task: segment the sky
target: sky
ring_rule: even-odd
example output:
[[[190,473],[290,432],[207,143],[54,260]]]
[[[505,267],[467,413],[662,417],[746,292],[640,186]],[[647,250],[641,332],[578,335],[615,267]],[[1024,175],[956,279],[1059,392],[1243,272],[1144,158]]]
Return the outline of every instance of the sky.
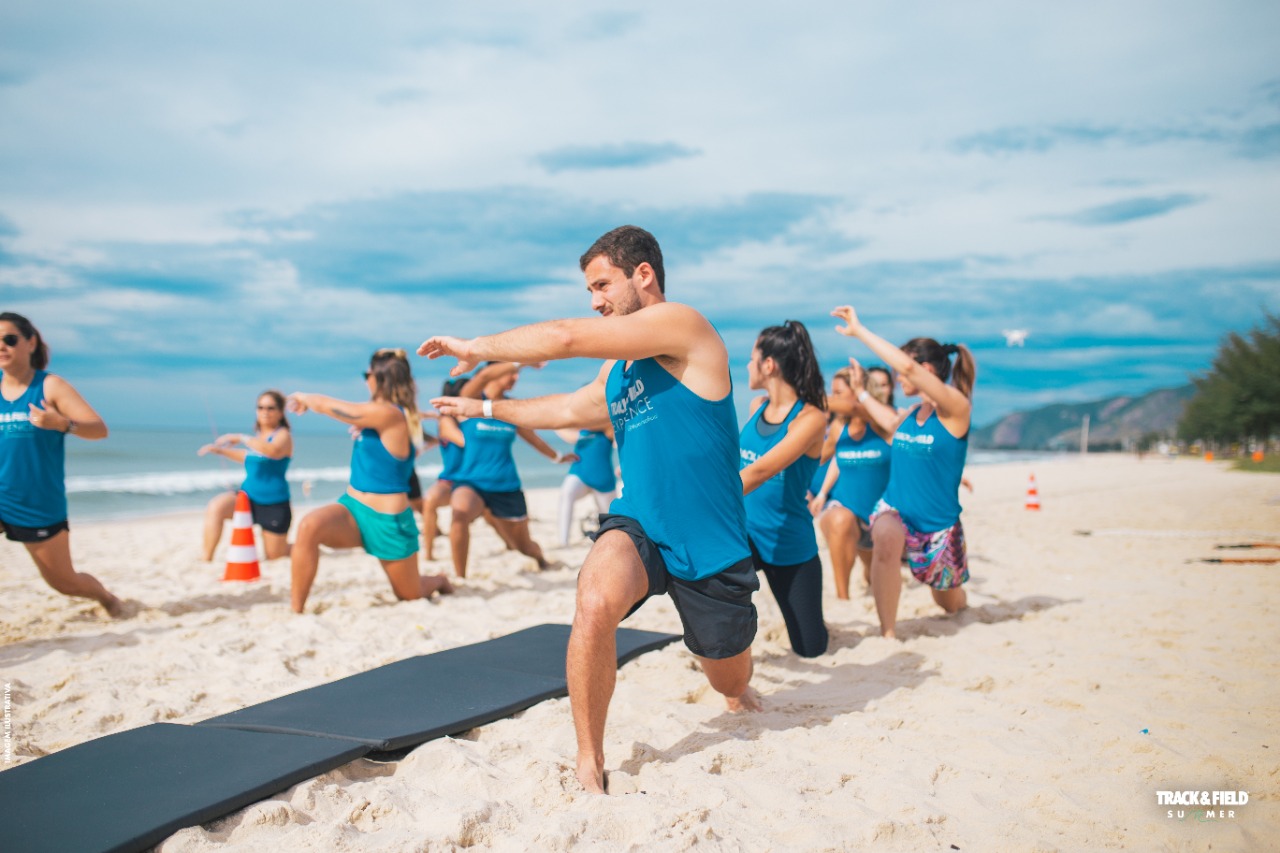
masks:
[[[668,296],[702,310],[728,342],[740,406],[750,399],[745,366],[758,330],[791,318],[807,324],[827,372],[870,352],[835,333],[831,307],[852,303],[867,327],[896,343],[921,335],[969,345],[978,360],[974,421],[981,426],[1013,411],[1181,385],[1208,369],[1223,334],[1253,328],[1280,303],[1280,4],[1272,2],[970,2],[648,3],[631,8],[563,2],[483,4],[240,2],[209,4],[6,1],[0,8],[0,308],[29,316],[53,348],[52,370],[68,379],[111,425],[247,429],[257,392],[268,387],[362,399],[368,354],[381,345],[412,348],[435,333],[472,337],[535,321],[591,314],[577,258],[602,232],[629,222],[653,231],[665,251]],[[516,395],[554,394],[590,381],[598,367],[579,359],[524,373]],[[439,388],[447,365],[413,359],[424,401]],[[1028,329],[1025,348],[1005,346],[1004,329]]]

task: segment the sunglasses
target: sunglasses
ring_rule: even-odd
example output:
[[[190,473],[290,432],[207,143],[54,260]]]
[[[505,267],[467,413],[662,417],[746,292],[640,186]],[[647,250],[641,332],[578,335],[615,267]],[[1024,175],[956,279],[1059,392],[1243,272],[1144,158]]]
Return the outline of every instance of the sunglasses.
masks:
[[[16,347],[21,339],[19,334],[4,334],[0,339],[7,347]]]

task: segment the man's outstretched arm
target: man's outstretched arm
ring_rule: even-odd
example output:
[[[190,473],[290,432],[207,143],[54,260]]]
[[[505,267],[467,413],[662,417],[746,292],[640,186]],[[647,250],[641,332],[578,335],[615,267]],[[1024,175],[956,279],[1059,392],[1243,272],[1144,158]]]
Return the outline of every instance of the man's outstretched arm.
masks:
[[[432,399],[431,403],[441,414],[456,417],[485,417],[483,409],[485,402],[490,403],[493,418],[520,427],[535,429],[553,429],[570,428],[602,430],[610,425],[605,395],[605,383],[613,362],[608,362],[601,369],[595,380],[573,392],[527,399],[503,399],[490,401],[461,397],[440,397]]]
[[[416,352],[432,359],[453,355],[460,362],[449,372],[455,376],[465,373],[483,361],[534,362],[580,357],[629,361],[667,355],[684,361],[695,342],[714,330],[703,316],[690,307],[677,303],[663,302],[626,315],[555,320],[519,327],[497,334],[468,340],[446,336],[432,337],[423,342]]]

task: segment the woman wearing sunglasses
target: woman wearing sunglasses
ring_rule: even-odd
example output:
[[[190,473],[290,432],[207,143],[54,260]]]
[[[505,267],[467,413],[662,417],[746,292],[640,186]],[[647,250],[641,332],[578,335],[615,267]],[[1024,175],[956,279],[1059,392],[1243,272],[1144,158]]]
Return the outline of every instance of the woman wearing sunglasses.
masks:
[[[290,551],[287,536],[292,516],[286,473],[291,460],[293,445],[291,433],[284,409],[285,401],[280,391],[266,390],[259,396],[253,434],[225,434],[199,449],[198,455],[215,454],[245,464],[246,476],[240,488],[249,497],[253,523],[262,528],[265,557],[270,560],[288,556]],[[206,507],[203,545],[204,561],[212,561],[226,520],[233,518],[236,492],[230,491],[213,498]]]
[[[364,375],[371,399],[365,403],[347,402],[318,394],[294,393],[288,399],[289,410],[300,415],[312,410],[358,429],[353,446],[349,485],[338,501],[309,512],[301,521],[292,551],[291,601],[294,612],[302,613],[318,568],[320,545],[338,549],[361,547],[380,562],[398,599],[410,600],[454,592],[450,581],[443,575],[420,576],[418,531],[408,499],[409,484],[416,452],[413,439],[420,434],[416,387],[404,349],[380,349],[372,356],[369,369]]]
[[[109,432],[103,420],[67,381],[46,371],[50,352],[36,328],[24,316],[6,311],[0,314],[0,459],[0,522],[8,539],[24,544],[48,586],[65,595],[96,599],[111,616],[120,616],[123,603],[90,574],[75,571],[70,554],[68,515],[64,480],[66,435],[74,435],[91,441],[105,438]]]

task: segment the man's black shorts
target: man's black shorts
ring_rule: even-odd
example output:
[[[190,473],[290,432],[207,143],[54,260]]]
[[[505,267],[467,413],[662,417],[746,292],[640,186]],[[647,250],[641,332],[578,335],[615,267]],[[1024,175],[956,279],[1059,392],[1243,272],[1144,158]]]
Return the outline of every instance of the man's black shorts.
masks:
[[[8,539],[12,541],[26,543],[36,543],[46,541],[52,538],[62,531],[69,530],[69,524],[67,518],[58,522],[40,527],[29,528],[10,524],[6,522],[0,522]]]
[[[291,523],[291,506],[288,501],[274,504],[259,504],[250,500],[252,519],[253,523],[261,527],[266,532],[283,535],[287,534]]]
[[[724,659],[733,657],[750,648],[757,629],[757,613],[750,596],[759,589],[759,580],[750,556],[709,577],[694,581],[681,579],[669,573],[657,544],[650,539],[638,521],[628,516],[602,513],[598,530],[589,535],[593,541],[609,530],[620,530],[630,537],[645,568],[649,586],[646,598],[631,608],[633,613],[650,597],[666,593],[671,596],[684,628],[684,643],[694,654],[711,659]]]

